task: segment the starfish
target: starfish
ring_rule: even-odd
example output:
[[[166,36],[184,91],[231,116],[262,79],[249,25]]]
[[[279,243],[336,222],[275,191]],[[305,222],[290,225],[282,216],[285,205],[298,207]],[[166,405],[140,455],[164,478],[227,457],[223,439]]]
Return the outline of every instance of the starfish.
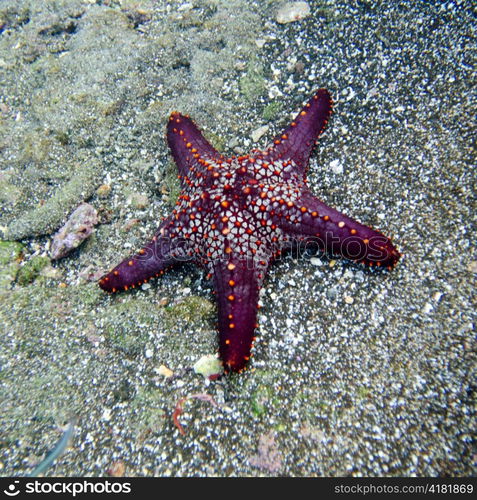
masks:
[[[389,238],[328,206],[312,194],[307,185],[306,172],[312,150],[328,121],[332,111],[332,98],[327,90],[320,88],[286,129],[274,139],[272,145],[264,151],[254,150],[243,156],[225,158],[205,138],[189,116],[172,112],[167,127],[167,140],[179,172],[181,191],[173,213],[163,220],[151,241],[135,254],[122,262],[98,282],[102,289],[112,292],[133,288],[161,275],[177,262],[192,261],[205,267],[212,279],[218,305],[219,353],[226,372],[243,370],[249,360],[254,341],[260,288],[270,264],[280,253],[297,245],[312,243],[324,251],[366,265],[392,269],[401,256]]]

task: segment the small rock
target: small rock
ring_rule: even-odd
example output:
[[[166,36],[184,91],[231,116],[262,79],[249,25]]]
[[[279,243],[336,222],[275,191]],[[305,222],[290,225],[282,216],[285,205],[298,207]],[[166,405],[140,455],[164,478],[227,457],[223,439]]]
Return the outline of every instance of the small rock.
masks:
[[[97,211],[89,203],[82,203],[72,214],[64,226],[54,235],[51,247],[51,255],[52,259],[58,259],[63,257],[75,249],[86,239],[91,235],[94,225],[98,223]]]
[[[101,419],[106,421],[110,421],[111,419],[112,412],[111,409],[107,408],[105,408],[101,417]]]
[[[294,72],[300,75],[302,75],[304,72],[306,67],[304,62],[302,61],[297,61],[294,66]]]
[[[304,1],[300,1],[296,2],[291,2],[287,3],[281,7],[278,11],[276,15],[276,21],[280,24],[284,24],[300,20],[310,15],[310,7],[308,3]]]
[[[433,307],[430,303],[426,303],[422,309],[422,312],[426,314],[431,313],[429,312],[433,311]]]
[[[344,298],[345,303],[348,304],[353,304],[354,300],[353,297],[352,297],[348,295],[347,294]]]
[[[335,300],[337,298],[338,294],[338,289],[335,287],[331,287],[333,288],[329,288],[326,292],[327,297],[331,300]]]
[[[193,366],[195,373],[203,375],[206,378],[210,380],[214,380],[218,378],[223,373],[223,369],[222,362],[218,359],[217,355],[205,355],[200,358]]]
[[[468,264],[467,269],[470,272],[477,273],[477,261],[472,261]]]
[[[253,142],[257,142],[260,138],[268,132],[269,127],[267,124],[256,129],[251,133],[251,137]]]
[[[165,378],[169,378],[173,376],[174,372],[170,369],[164,365],[162,365],[157,369],[157,373],[160,375],[164,376]]]
[[[107,474],[112,477],[123,477],[125,474],[125,470],[126,468],[124,462],[120,460],[116,461],[115,461],[107,471]]]
[[[330,167],[333,172],[334,173],[338,175],[342,174],[343,172],[343,166],[340,161],[340,160],[337,159],[330,162]]]
[[[108,197],[111,191],[111,186],[107,184],[102,184],[104,185],[99,186],[96,191],[97,196],[101,198],[105,198]]]

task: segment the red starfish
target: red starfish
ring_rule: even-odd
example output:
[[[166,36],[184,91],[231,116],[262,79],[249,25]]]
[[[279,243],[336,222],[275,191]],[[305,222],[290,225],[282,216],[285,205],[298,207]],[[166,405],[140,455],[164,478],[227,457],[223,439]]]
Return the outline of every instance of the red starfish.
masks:
[[[273,145],[263,152],[255,150],[248,155],[226,159],[213,148],[188,116],[172,112],[167,129],[167,139],[179,171],[182,189],[174,211],[162,223],[150,243],[137,253],[122,262],[99,281],[101,288],[113,292],[141,285],[152,277],[157,277],[178,261],[191,260],[206,267],[212,277],[218,301],[220,355],[227,371],[241,371],[249,360],[254,339],[260,286],[270,263],[280,252],[298,244],[312,242],[327,252],[371,266],[394,267],[400,256],[390,239],[329,207],[313,195],[306,184],[306,170],[312,149],[331,115],[332,101],[327,89],[319,89],[291,124],[273,141]]]

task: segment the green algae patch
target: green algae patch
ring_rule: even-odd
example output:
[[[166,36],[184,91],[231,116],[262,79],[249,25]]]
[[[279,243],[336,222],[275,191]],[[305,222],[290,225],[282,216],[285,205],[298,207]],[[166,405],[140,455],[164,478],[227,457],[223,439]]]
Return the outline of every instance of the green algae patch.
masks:
[[[77,167],[75,175],[64,185],[60,188],[42,205],[27,212],[11,222],[6,229],[4,235],[5,239],[18,240],[28,237],[49,234],[58,228],[69,213],[78,205],[93,194],[98,184],[99,174],[101,171],[100,165],[96,159],[90,157],[84,159],[82,165]]]
[[[78,286],[68,288],[75,296],[74,298],[76,302],[89,306],[97,305],[101,300],[104,297],[105,293],[95,282],[85,284]]]
[[[22,192],[20,188],[9,182],[13,176],[13,172],[6,173],[2,172],[0,175],[0,202],[5,203],[15,204],[21,196]]]
[[[0,241],[0,266],[5,266],[11,263],[19,258],[24,248],[22,244],[17,242],[4,241]]]
[[[275,371],[263,370],[256,370],[254,373],[254,377],[247,381],[247,386],[246,390],[247,394],[250,394],[249,400],[250,410],[255,417],[260,418],[270,413],[274,413],[281,404],[279,397],[277,395],[277,391],[274,385],[277,378],[277,374]]]
[[[262,385],[259,385],[256,389],[252,394],[250,402],[252,412],[255,416],[260,417],[266,414],[269,406],[273,398],[273,389],[274,388]]]
[[[167,424],[166,413],[163,408],[165,402],[163,392],[154,387],[144,387],[140,386],[130,404],[134,416],[135,426],[134,426],[136,437],[139,438],[143,435],[150,432],[155,433],[159,433]]]
[[[84,337],[83,328],[78,326],[77,318],[84,313],[93,320],[96,313],[92,306],[100,302],[101,296],[105,293],[94,283],[86,285],[78,285],[66,287],[50,286],[37,286],[21,287],[17,286],[9,290],[0,290],[0,323],[19,332],[16,340],[23,338],[28,339],[28,343],[34,343],[46,332],[55,332],[55,339],[59,340],[59,332],[72,329],[75,335],[68,334],[70,341],[73,336]]]
[[[266,121],[274,121],[279,115],[282,111],[282,104],[278,101],[273,101],[265,106],[262,112],[262,118]]]
[[[11,282],[15,280],[20,265],[19,260],[23,250],[23,245],[17,242],[0,241],[0,288],[4,288],[9,286]]]
[[[227,141],[222,135],[217,134],[210,132],[205,133],[206,138],[215,149],[221,153],[223,153],[226,151]]]
[[[263,67],[255,58],[248,63],[247,71],[240,79],[239,86],[240,84],[240,90],[242,94],[248,102],[255,102],[266,93],[266,81],[264,76]]]
[[[47,161],[51,154],[52,150],[53,140],[42,133],[36,131],[25,135],[22,161],[27,162],[43,163]]]
[[[196,321],[206,321],[211,317],[215,309],[214,305],[211,301],[199,296],[188,296],[173,305],[165,307],[166,319],[173,321],[182,320],[187,322]]]
[[[149,299],[142,299],[138,297],[123,299],[122,302],[111,304],[104,310],[102,320],[104,327],[104,332],[107,339],[113,348],[123,352],[127,355],[132,356],[136,356],[143,352],[149,339],[149,335],[150,327],[158,324],[158,318],[160,307],[152,303]]]
[[[22,286],[25,286],[33,282],[40,274],[43,269],[50,264],[50,260],[48,257],[40,256],[35,256],[27,262],[18,270],[17,277],[17,283]]]
[[[177,168],[175,164],[170,160],[165,167],[159,175],[160,177],[156,181],[158,184],[159,191],[162,193],[164,201],[166,202],[169,207],[174,207],[176,203],[180,193],[181,189],[180,184],[177,177]]]
[[[46,432],[56,425],[61,425],[73,415],[80,415],[84,412],[86,392],[81,386],[82,380],[94,378],[84,376],[84,358],[88,356],[90,368],[103,366],[100,358],[96,359],[92,352],[93,346],[87,342],[84,327],[86,318],[94,319],[95,311],[83,302],[93,294],[93,286],[78,285],[64,288],[43,286],[14,287],[8,290],[0,290],[0,323],[7,334],[3,338],[5,351],[12,362],[5,364],[2,374],[5,380],[10,381],[12,390],[5,391],[2,403],[2,446],[9,446],[19,439],[30,440],[30,434],[42,430]]]

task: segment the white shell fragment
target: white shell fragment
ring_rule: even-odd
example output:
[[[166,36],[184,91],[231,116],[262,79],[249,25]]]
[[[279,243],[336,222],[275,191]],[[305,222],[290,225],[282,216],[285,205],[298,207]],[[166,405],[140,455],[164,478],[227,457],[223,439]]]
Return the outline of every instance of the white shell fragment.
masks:
[[[54,235],[51,247],[51,255],[52,259],[59,259],[65,256],[73,250],[77,248],[81,243],[91,235],[94,225],[98,223],[97,211],[94,207],[87,203],[82,203],[72,214],[64,226]]]
[[[222,363],[215,354],[213,355],[204,355],[194,364],[193,368],[195,373],[203,375],[207,379],[213,380],[219,377],[223,372],[223,367]]]
[[[287,3],[281,7],[278,11],[276,15],[276,21],[280,24],[284,24],[300,20],[310,15],[310,7],[308,3],[304,1],[300,1],[296,2],[291,2]]]

